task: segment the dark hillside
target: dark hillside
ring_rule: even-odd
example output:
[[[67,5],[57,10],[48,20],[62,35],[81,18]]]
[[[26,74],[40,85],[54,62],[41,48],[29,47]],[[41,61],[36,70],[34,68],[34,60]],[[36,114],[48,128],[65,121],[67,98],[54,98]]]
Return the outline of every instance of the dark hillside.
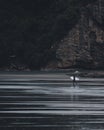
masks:
[[[57,42],[57,41],[61,40],[67,33],[77,22],[80,16],[80,7],[84,6],[89,3],[94,2],[96,1],[94,0],[86,0],[88,1],[82,0],[27,0],[29,1],[23,0],[1,0],[0,3],[0,62],[1,60],[0,65],[1,69],[3,67],[19,69],[19,66],[22,66],[27,67],[31,69],[39,69],[48,63],[49,60],[55,59],[55,49],[51,47],[54,46]]]

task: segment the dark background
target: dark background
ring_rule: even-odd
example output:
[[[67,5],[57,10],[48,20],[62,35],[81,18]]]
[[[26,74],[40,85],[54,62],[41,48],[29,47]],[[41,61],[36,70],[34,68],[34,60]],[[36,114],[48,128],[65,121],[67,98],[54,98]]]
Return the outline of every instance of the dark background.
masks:
[[[82,0],[26,0],[1,0],[0,3],[0,68],[5,67],[9,67],[14,64],[15,66],[22,65],[26,66],[31,69],[35,70],[40,69],[40,68],[45,66],[49,61],[54,59],[55,61],[55,48],[57,45],[58,41],[59,41],[64,38],[64,37],[67,33],[76,23],[80,17],[80,8],[85,5],[92,2],[95,2],[95,0],[86,0],[88,1]]]

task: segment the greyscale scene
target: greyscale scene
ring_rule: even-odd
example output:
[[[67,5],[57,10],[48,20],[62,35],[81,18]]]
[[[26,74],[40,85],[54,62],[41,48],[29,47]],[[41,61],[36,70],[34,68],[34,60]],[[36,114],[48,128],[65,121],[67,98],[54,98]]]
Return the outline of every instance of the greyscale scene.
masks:
[[[0,0],[0,130],[104,130],[104,0]]]

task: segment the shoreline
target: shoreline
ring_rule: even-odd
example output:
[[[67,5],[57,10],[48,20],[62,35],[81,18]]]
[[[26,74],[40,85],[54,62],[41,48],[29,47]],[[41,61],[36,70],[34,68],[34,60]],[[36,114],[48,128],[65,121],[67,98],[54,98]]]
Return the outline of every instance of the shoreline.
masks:
[[[32,73],[33,74],[38,73],[36,74],[41,73],[60,73],[58,74],[62,73],[66,74],[67,76],[67,74],[72,75],[75,71],[79,71],[80,74],[78,75],[81,77],[87,77],[91,78],[89,77],[96,78],[104,78],[104,70],[94,70],[96,69],[92,70],[89,70],[76,68],[72,68],[70,69],[51,69],[37,70],[28,70],[30,69],[26,70],[28,69],[24,70],[19,70],[21,71],[15,70],[4,70],[0,69],[0,73],[2,74],[11,73],[18,73],[16,74],[25,73],[23,74],[28,73]]]

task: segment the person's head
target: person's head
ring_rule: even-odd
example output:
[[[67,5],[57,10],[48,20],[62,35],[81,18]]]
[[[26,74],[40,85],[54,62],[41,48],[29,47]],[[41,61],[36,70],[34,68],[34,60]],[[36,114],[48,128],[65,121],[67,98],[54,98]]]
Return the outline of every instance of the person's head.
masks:
[[[74,74],[75,75],[79,75],[79,71],[75,71]]]

